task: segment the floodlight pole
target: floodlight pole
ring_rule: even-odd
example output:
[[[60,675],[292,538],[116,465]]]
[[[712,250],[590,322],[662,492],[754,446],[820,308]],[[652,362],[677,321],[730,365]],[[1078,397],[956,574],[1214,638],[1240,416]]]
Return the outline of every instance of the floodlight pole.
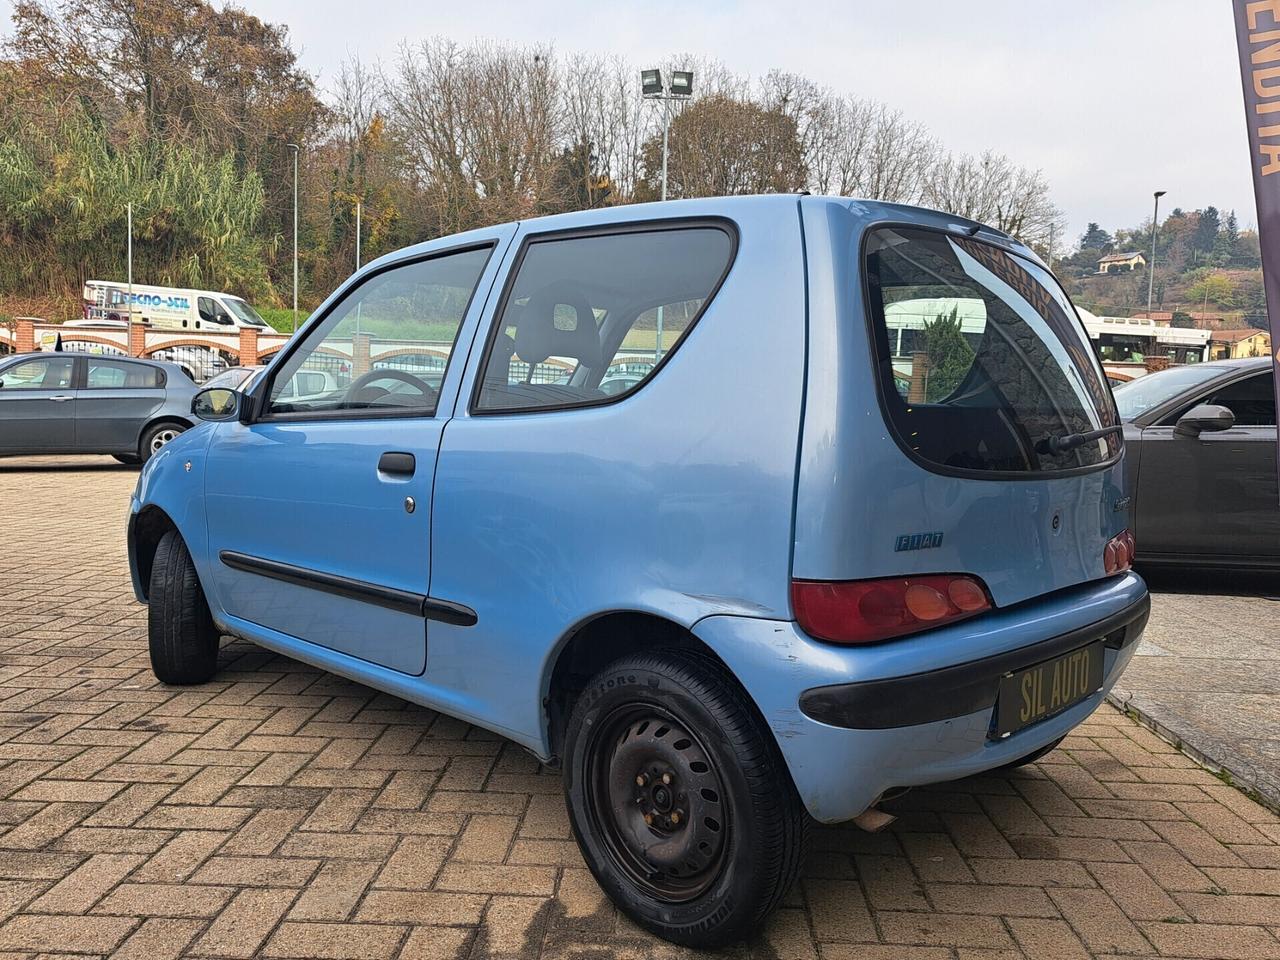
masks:
[[[663,101],[662,157],[660,199],[665,202],[668,196],[669,134],[672,101],[690,99],[689,93],[681,94],[674,93],[672,87],[662,81],[660,73],[657,83],[658,89],[651,93],[642,93],[643,98]],[[654,355],[655,364],[661,360],[664,320],[664,305],[658,305],[656,313],[656,331]],[[690,81],[693,74],[688,74]]]
[[[132,263],[132,203],[128,202],[126,207],[127,217],[127,296],[128,322],[132,324],[133,316],[133,286]]]
[[[299,212],[298,206],[299,200],[299,176],[298,178],[300,146],[294,143],[289,143],[288,147],[293,151],[293,310],[292,329],[296,333],[298,322],[298,294],[299,280],[298,261],[299,253],[298,234]]]

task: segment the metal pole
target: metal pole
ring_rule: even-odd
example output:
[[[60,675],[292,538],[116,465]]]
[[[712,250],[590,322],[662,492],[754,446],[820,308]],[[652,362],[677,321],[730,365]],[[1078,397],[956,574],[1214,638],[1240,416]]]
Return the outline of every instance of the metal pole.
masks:
[[[1152,252],[1151,259],[1148,269],[1148,282],[1147,317],[1151,320],[1154,278],[1156,263],[1156,247],[1159,199],[1165,191],[1154,191],[1154,207],[1152,229],[1151,233],[1152,239]]]
[[[663,108],[663,134],[662,157],[661,190],[661,200],[665,202],[667,198],[668,158],[668,150],[670,115],[670,98],[665,96],[662,98]],[[657,309],[654,361],[656,365],[661,358],[664,318],[664,305],[659,305]]]
[[[670,97],[662,96],[664,119],[662,153],[661,200],[666,202],[667,196],[668,154],[668,137],[670,117],[669,105]]]
[[[292,329],[296,333],[298,322],[298,290],[299,284],[298,259],[299,255],[298,234],[299,213],[298,206],[299,191],[298,186],[298,174],[300,146],[292,143],[288,145],[294,151],[293,164],[293,296],[293,312]]]
[[[359,270],[361,263],[361,219],[362,205],[360,201],[356,202],[356,270]],[[362,301],[357,301],[357,314],[355,328],[355,332],[357,336],[361,333],[362,310]]]
[[[132,267],[132,205],[130,201],[127,205],[127,305],[129,321],[132,324],[133,314],[133,290]]]
[[[1053,254],[1056,228],[1056,224],[1050,223],[1050,227],[1047,256],[1047,265],[1050,272],[1052,272],[1053,266]]]

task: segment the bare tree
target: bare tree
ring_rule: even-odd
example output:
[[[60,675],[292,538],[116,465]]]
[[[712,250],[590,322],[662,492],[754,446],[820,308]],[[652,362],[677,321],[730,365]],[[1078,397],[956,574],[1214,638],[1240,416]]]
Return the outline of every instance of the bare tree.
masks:
[[[940,158],[931,166],[923,197],[923,202],[942,210],[988,224],[1030,243],[1043,243],[1052,225],[1060,223],[1061,213],[1050,200],[1048,185],[1040,171],[1017,166],[1005,155],[987,151],[980,156],[964,155],[947,155]]]

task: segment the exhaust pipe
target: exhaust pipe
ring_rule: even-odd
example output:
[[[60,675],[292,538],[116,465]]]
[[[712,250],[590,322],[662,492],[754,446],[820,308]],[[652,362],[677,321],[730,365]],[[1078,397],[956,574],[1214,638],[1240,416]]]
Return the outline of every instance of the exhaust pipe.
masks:
[[[897,818],[893,815],[887,813],[874,807],[870,807],[852,820],[853,824],[868,833],[878,833],[892,824]]]

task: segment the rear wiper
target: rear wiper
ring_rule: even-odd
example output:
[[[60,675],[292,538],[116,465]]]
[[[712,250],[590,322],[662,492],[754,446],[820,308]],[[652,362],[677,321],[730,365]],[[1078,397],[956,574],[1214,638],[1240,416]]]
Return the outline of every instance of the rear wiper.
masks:
[[[1101,439],[1111,434],[1123,432],[1123,426],[1119,424],[1092,431],[1065,435],[1061,437],[1049,436],[1038,441],[1035,447],[1037,453],[1044,454],[1057,454],[1070,451],[1093,441]]]

